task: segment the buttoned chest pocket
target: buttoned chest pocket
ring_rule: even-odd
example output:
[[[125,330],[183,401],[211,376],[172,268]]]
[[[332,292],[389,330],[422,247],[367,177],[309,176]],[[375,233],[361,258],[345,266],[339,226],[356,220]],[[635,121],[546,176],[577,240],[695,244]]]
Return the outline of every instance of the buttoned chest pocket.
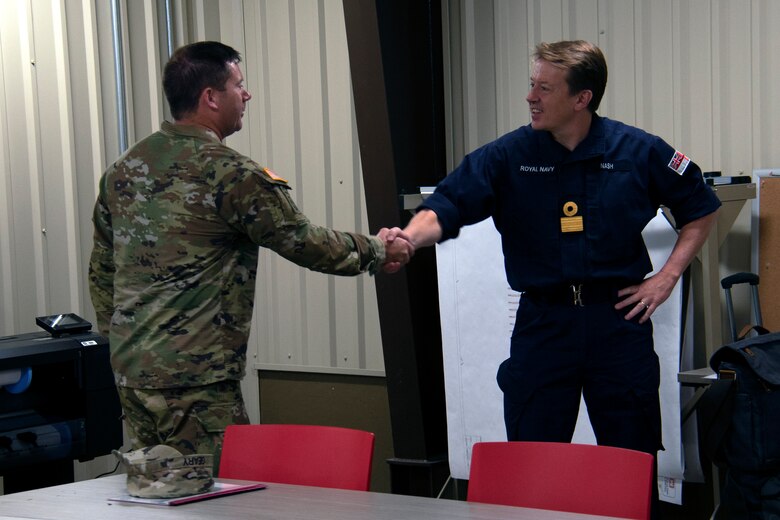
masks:
[[[641,232],[649,221],[655,216],[657,208],[653,208],[649,196],[649,190],[646,177],[628,162],[601,162],[598,170],[589,174],[587,191],[588,195],[588,204],[585,230],[589,239],[591,260],[598,264],[614,262],[635,257],[642,248]]]

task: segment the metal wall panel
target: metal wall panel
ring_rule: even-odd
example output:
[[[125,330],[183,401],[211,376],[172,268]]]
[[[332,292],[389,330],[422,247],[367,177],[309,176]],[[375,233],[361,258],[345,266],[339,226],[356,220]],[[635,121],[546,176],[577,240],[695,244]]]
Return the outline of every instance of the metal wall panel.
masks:
[[[451,27],[450,47],[461,50],[453,58],[452,70],[464,69],[453,90],[464,89],[458,105],[453,110],[475,116],[462,118],[472,133],[478,127],[481,141],[492,137],[484,132],[489,125],[473,124],[474,117],[486,117],[495,112],[505,123],[497,124],[498,134],[528,122],[524,98],[527,91],[529,54],[538,41],[581,38],[596,42],[606,54],[610,69],[609,83],[600,113],[641,127],[660,136],[689,153],[706,170],[722,170],[724,174],[748,174],[752,169],[777,163],[780,154],[773,138],[777,133],[779,108],[771,86],[777,83],[780,65],[770,51],[780,38],[773,29],[780,20],[780,5],[770,0],[659,0],[654,2],[609,0],[521,0],[450,0],[449,11],[459,13],[458,27]],[[476,69],[476,60],[486,60],[495,64],[495,74],[487,74],[488,68]],[[492,26],[484,26],[485,17],[493,17]],[[486,99],[495,101],[495,106],[483,107]]]
[[[0,312],[0,336],[36,330],[34,316],[72,311],[88,317],[92,314],[86,283],[86,263],[91,247],[92,228],[90,219],[95,196],[96,170],[104,168],[101,88],[99,82],[97,15],[92,1],[24,1],[5,2],[0,24],[0,289],[2,293]],[[77,479],[110,470],[115,463],[112,456],[84,465],[76,464]]]
[[[3,306],[1,327],[3,335],[33,329],[35,313],[45,308],[43,241],[41,232],[43,225],[41,202],[41,170],[38,143],[38,111],[36,103],[37,84],[34,65],[35,53],[32,38],[32,7],[24,1],[6,3],[0,22],[0,43],[2,47],[4,96],[2,100],[2,119],[5,155],[2,159],[4,184],[4,204],[1,209],[8,233],[0,237],[1,248],[8,253],[2,256],[4,263],[2,288],[7,303]]]
[[[780,60],[778,60],[776,49],[780,48],[780,32],[777,27],[780,22],[780,2],[765,0],[754,0],[751,4],[750,48],[760,50],[750,54],[750,98],[752,102],[752,158],[753,168],[774,167],[780,164],[780,146],[777,139],[780,134],[780,98],[777,94],[780,83]]]
[[[247,2],[244,7],[246,75],[253,98],[248,105],[251,156],[290,182],[294,200],[314,223],[346,231],[368,232],[350,89],[350,80],[342,6],[340,0],[323,0],[316,2]],[[302,269],[272,253],[262,251],[259,269],[254,333],[258,367],[303,370],[355,370],[381,374],[383,369],[374,281],[365,276],[350,278],[327,276]]]
[[[669,104],[674,107],[674,137],[680,141],[680,146],[690,150],[690,154],[704,170],[714,170],[716,154],[713,137],[714,120],[713,65],[713,28],[710,22],[713,8],[711,0],[690,0],[685,2],[674,2],[671,23],[675,45],[675,60],[670,60],[669,75],[677,84]]]

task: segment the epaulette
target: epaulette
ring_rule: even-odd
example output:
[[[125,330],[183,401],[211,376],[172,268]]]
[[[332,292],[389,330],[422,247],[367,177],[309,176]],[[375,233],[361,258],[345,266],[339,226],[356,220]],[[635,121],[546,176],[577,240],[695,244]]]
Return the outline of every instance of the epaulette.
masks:
[[[280,177],[276,175],[273,171],[266,167],[263,167],[262,170],[268,177],[275,181],[280,182],[287,184],[288,182],[287,180]]]

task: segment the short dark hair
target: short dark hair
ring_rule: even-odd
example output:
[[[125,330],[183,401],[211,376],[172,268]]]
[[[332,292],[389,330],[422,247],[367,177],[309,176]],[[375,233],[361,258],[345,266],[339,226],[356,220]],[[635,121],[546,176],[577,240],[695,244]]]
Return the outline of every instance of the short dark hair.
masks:
[[[593,95],[588,107],[590,112],[595,113],[599,106],[606,88],[608,73],[606,61],[602,52],[596,45],[582,40],[574,41],[561,41],[553,43],[541,43],[537,45],[533,55],[533,60],[542,60],[567,71],[567,82],[570,94],[573,95],[584,90],[590,90]]]
[[[163,73],[163,88],[173,117],[177,120],[196,109],[199,97],[204,89],[210,87],[223,90],[231,74],[228,64],[233,63],[238,63],[242,60],[239,52],[232,48],[219,42],[208,41],[189,44],[177,49],[166,64]]]

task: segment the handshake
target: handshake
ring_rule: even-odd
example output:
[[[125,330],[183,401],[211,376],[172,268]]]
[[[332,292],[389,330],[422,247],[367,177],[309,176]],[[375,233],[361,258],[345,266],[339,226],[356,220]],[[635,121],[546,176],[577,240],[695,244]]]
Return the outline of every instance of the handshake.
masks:
[[[400,270],[403,266],[409,262],[415,251],[415,248],[408,234],[398,227],[392,228],[382,228],[376,236],[384,243],[386,254],[385,262],[382,267],[383,272],[391,274]]]

